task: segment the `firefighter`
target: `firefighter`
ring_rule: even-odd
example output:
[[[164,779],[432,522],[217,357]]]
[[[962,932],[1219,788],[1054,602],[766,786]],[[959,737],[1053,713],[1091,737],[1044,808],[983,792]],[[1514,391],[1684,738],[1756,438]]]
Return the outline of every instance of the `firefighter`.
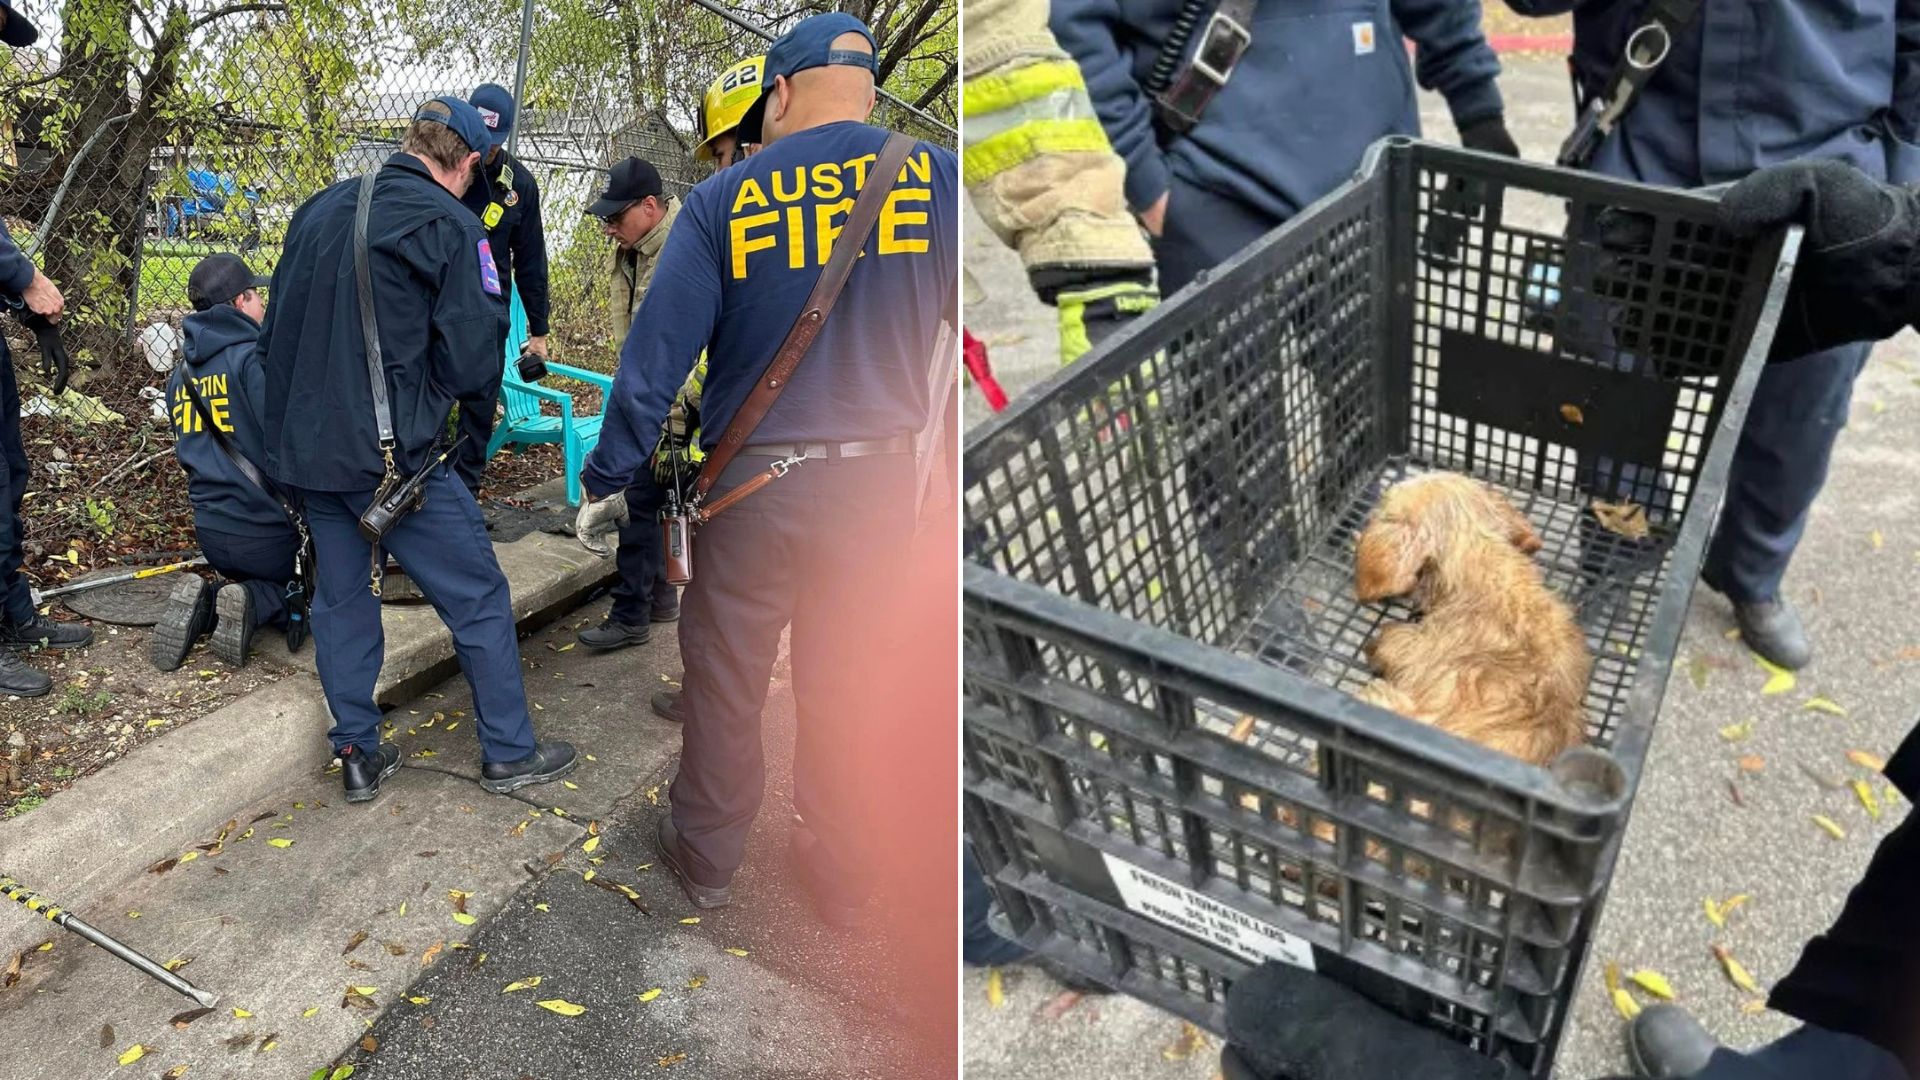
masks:
[[[750,57],[727,69],[707,89],[700,114],[702,138],[694,153],[700,161],[713,161],[716,170],[725,169],[751,152],[753,147],[741,145],[737,132],[740,119],[759,96],[761,78],[765,56]]]

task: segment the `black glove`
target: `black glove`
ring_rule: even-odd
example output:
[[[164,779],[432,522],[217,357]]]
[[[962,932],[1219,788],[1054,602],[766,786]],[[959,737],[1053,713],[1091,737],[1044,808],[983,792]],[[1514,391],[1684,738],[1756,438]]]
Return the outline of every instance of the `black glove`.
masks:
[[[1496,113],[1459,125],[1459,132],[1462,145],[1468,149],[1516,158],[1520,157],[1520,151],[1504,122],[1504,113]]]
[[[1444,271],[1456,269],[1459,246],[1467,235],[1468,220],[1480,217],[1485,200],[1484,185],[1479,181],[1455,176],[1438,196],[1424,232],[1422,250],[1431,264]],[[1519,158],[1519,149],[1505,126],[1503,113],[1495,113],[1461,125],[1459,131],[1463,146],[1468,149]]]
[[[1400,1018],[1333,980],[1290,965],[1269,961],[1231,984],[1227,998],[1227,1049],[1223,1054],[1223,1069],[1229,1077],[1249,1076],[1263,1080],[1489,1080],[1521,1080],[1520,1074],[1436,1031]]]
[[[1786,305],[1769,358],[1770,362],[1793,360],[1825,348],[1856,341],[1886,339],[1920,316],[1920,280],[1916,280],[1914,262],[1920,243],[1920,214],[1914,190],[1879,183],[1847,164],[1832,160],[1795,162],[1758,171],[1732,187],[1720,201],[1722,224],[1738,235],[1748,236],[1789,224],[1803,224],[1805,232]]]
[[[51,381],[50,397],[59,397],[68,385],[70,373],[70,359],[58,326],[41,314],[30,309],[23,302],[10,297],[7,301],[21,325],[34,334],[41,353],[40,374]]]

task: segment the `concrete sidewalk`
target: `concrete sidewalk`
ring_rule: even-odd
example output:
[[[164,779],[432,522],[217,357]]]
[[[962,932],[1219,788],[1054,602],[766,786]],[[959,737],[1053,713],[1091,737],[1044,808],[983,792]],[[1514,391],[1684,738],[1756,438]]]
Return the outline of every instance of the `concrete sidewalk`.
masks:
[[[1830,478],[1786,585],[1807,619],[1820,654],[1790,692],[1763,696],[1764,673],[1725,632],[1731,624],[1726,602],[1702,589],[1696,592],[1606,907],[1581,981],[1554,1075],[1578,1080],[1625,1071],[1620,1022],[1600,981],[1605,962],[1660,971],[1713,1031],[1734,1046],[1752,1045],[1785,1034],[1793,1023],[1779,1014],[1744,1011],[1751,997],[1729,984],[1710,948],[1725,945],[1764,986],[1786,974],[1805,939],[1827,927],[1882,836],[1907,812],[1901,803],[1873,821],[1850,790],[1831,790],[1824,781],[1865,775],[1844,758],[1850,748],[1886,756],[1912,726],[1920,701],[1920,550],[1920,376],[1920,339],[1908,332],[1877,350],[1856,391],[1851,426],[1836,451]],[[1104,1080],[1113,1076],[1205,1079],[1217,1069],[1217,1048],[1175,1061],[1164,1052],[1180,1039],[1180,1021],[1130,998],[1089,999],[1056,1016],[1038,1012],[1059,990],[1037,971],[1006,974],[1004,1006],[988,1004],[985,973],[969,971],[963,993],[967,1075],[1002,1080]],[[1011,394],[1056,370],[1054,316],[1029,296],[1018,262],[973,218],[966,233],[965,259],[992,299],[967,308],[968,329],[989,343],[996,372]],[[1513,132],[1530,160],[1551,160],[1569,121],[1564,65],[1557,58],[1508,59],[1501,80]],[[1718,932],[1703,915],[1703,898],[1752,897]],[[1422,96],[1428,135],[1454,140],[1442,102]],[[1741,742],[1723,740],[1719,729],[1752,718],[1752,734]],[[1811,822],[1815,813],[1832,818],[1847,834],[1837,841]],[[1804,707],[1819,696],[1845,709],[1841,717]],[[1738,783],[1743,805],[1732,803],[1728,781]],[[986,411],[970,392],[973,419]]]

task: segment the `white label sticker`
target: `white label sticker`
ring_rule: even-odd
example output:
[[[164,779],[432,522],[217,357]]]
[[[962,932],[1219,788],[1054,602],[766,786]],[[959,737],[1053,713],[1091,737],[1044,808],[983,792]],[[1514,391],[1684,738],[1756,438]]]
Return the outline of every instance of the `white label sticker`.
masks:
[[[1306,940],[1234,910],[1198,892],[1103,852],[1109,872],[1128,909],[1198,938],[1249,961],[1277,960],[1311,971],[1315,970],[1311,944]]]
[[[1370,21],[1354,22],[1351,28],[1355,55],[1367,55],[1373,53],[1375,49],[1375,33],[1374,24]]]

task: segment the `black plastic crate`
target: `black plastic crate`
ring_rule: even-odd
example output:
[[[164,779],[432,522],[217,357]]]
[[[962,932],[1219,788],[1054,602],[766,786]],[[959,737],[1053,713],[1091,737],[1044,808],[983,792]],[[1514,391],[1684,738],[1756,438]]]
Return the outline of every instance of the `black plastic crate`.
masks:
[[[968,833],[1005,908],[1006,930],[1030,946],[1218,1031],[1225,988],[1250,963],[1269,957],[1309,965],[1539,1076],[1547,1073],[1612,868],[1741,420],[1778,316],[1798,235],[1741,241],[1715,226],[1711,200],[1397,138],[1375,146],[1356,178],[973,431],[965,453],[964,751]],[[1537,557],[1549,584],[1575,606],[1596,659],[1587,697],[1589,745],[1538,768],[1365,704],[1349,695],[1371,678],[1362,649],[1383,623],[1411,613],[1353,599],[1352,542],[1386,483],[1441,467],[1479,476],[1521,506],[1546,543]],[[1630,541],[1593,524],[1593,499],[1630,499],[1648,509],[1650,535]]]

